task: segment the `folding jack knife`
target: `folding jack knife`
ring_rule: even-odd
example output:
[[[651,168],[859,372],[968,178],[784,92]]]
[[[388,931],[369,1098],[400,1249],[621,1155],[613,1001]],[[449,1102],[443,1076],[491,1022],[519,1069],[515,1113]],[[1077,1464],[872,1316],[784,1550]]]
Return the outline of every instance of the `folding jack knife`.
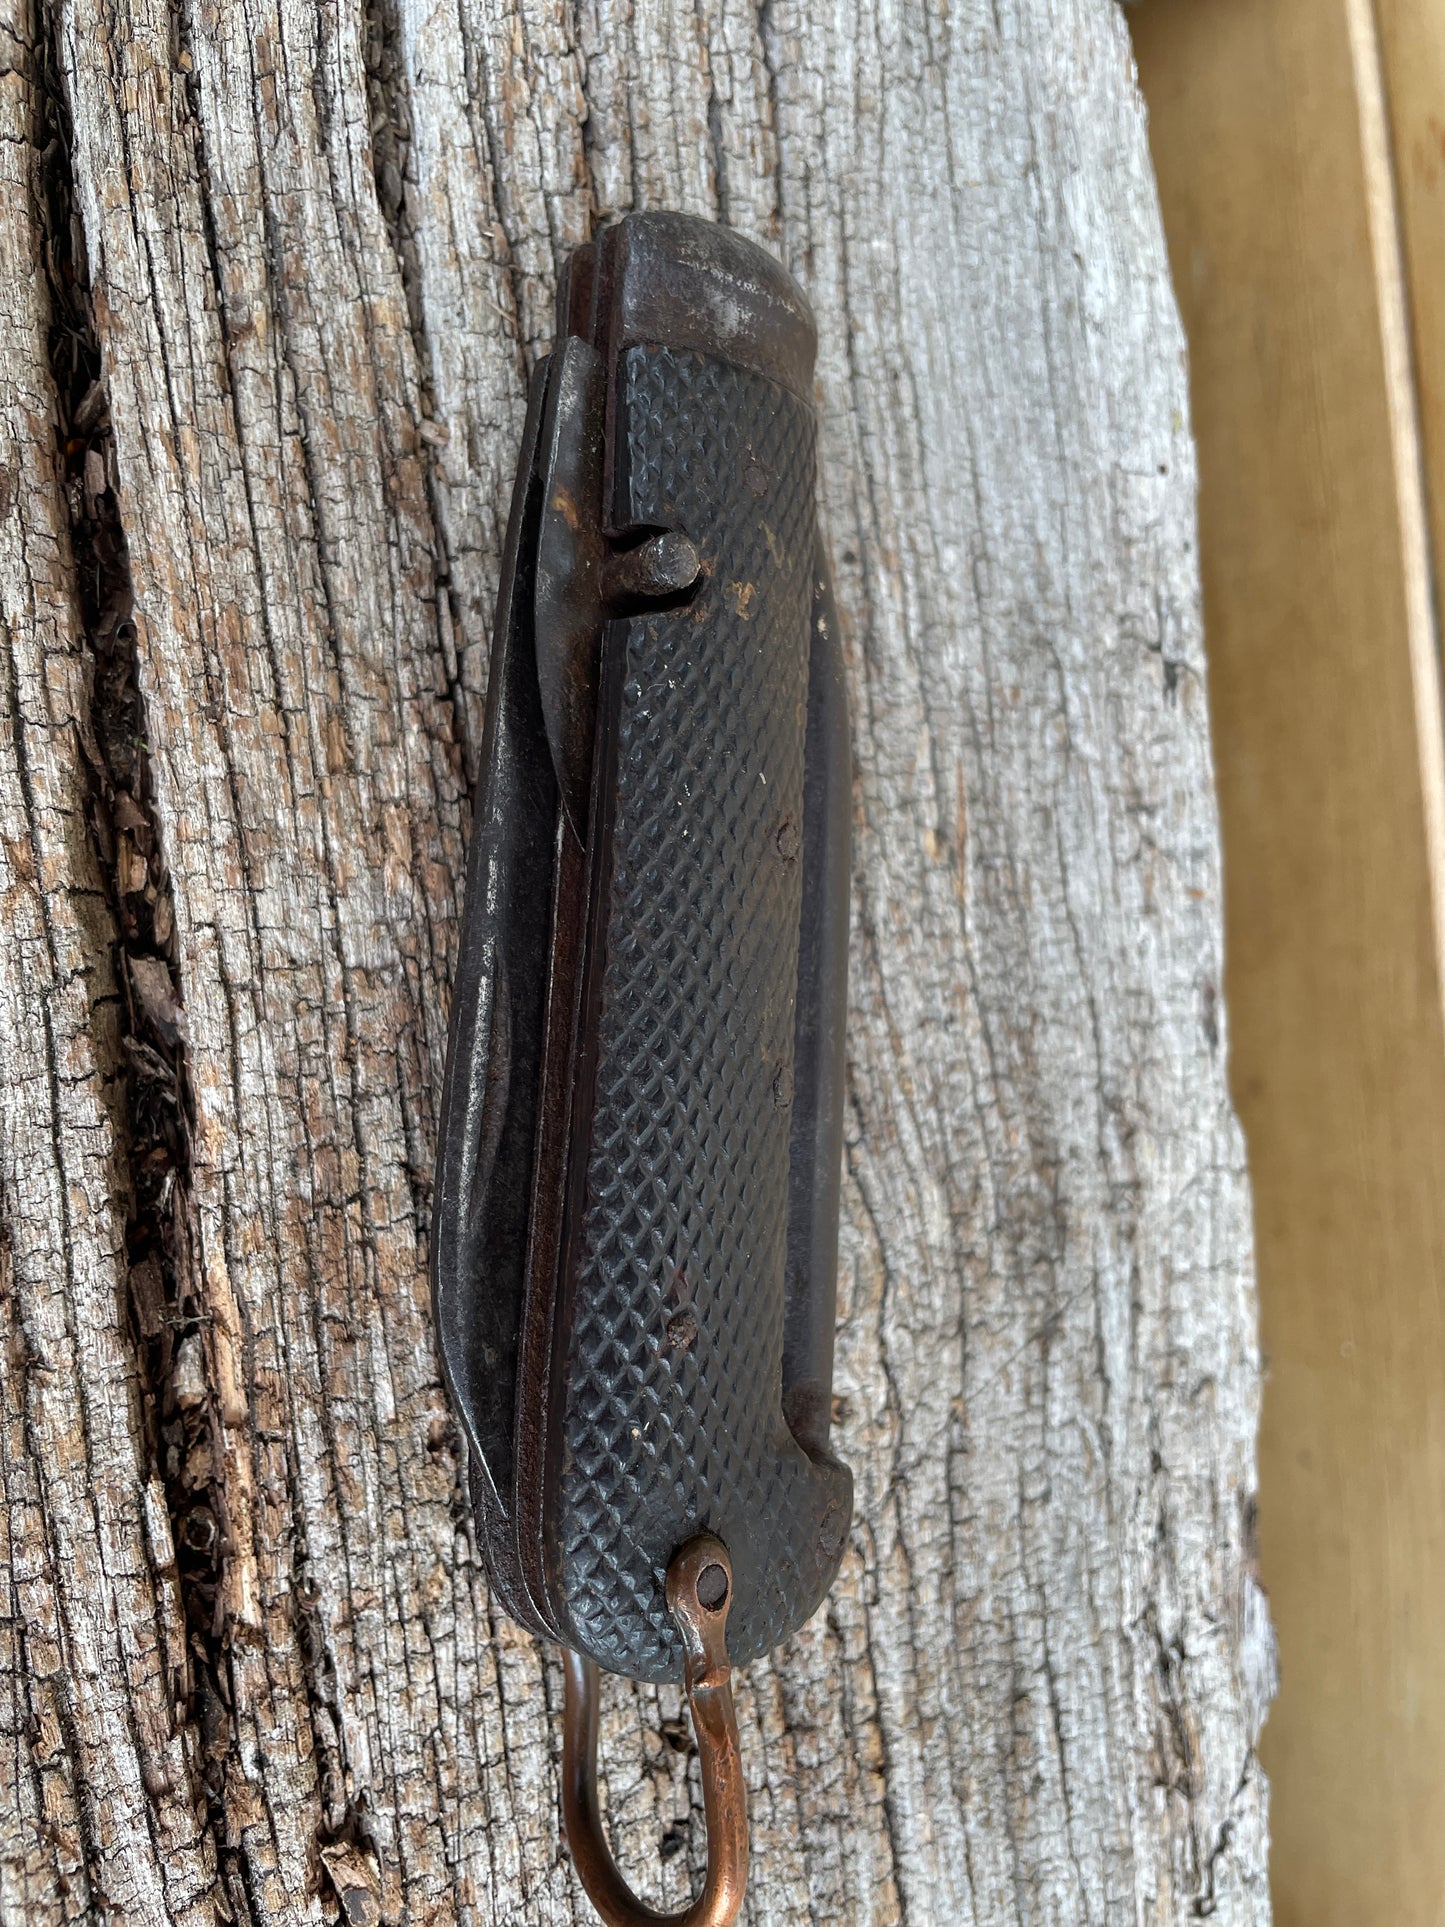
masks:
[[[746,1872],[746,1815],[728,1673],[791,1635],[817,1608],[838,1569],[851,1517],[852,1475],[829,1452],[842,1106],[851,761],[839,637],[815,519],[814,321],[798,285],[767,253],[724,228],[672,213],[624,218],[571,257],[560,292],[557,348],[535,373],[503,561],[441,1127],[433,1243],[435,1315],[450,1392],[467,1431],[477,1531],[494,1591],[515,1619],[568,1650],[563,1819],[582,1881],[608,1923],[656,1921],[615,1873],[595,1794],[596,1668],[686,1685],[698,1733],[709,1835],[707,1885],[678,1921],[720,1927],[736,1917]]]

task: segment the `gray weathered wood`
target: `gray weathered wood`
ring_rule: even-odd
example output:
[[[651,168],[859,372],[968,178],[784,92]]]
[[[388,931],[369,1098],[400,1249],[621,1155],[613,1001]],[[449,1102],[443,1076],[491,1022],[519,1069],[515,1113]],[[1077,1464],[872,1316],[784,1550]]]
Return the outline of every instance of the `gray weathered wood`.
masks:
[[[1266,1921],[1264,1789],[1253,1749],[1271,1657],[1249,1546],[1258,1379],[1243,1152],[1224,1088],[1219,907],[1183,361],[1125,30],[1111,3],[620,0],[7,0],[0,52],[0,681],[0,1429],[0,1920],[505,1922],[589,1919],[557,1832],[557,1667],[488,1604],[428,1328],[428,1177],[497,559],[528,365],[547,343],[557,262],[597,219],[642,204],[718,213],[776,250],[805,280],[820,318],[821,489],[852,677],[858,781],[838,1442],[858,1473],[857,1519],[827,1610],[740,1686],[756,1856],[748,1919],[936,1923]],[[673,1746],[678,1695],[616,1684],[606,1699],[604,1778],[624,1860],[644,1888],[677,1904],[703,1853],[696,1765]],[[95,592],[94,554],[116,504],[130,544]],[[80,397],[68,356],[100,353],[102,386]],[[147,750],[123,711],[133,672]],[[72,300],[95,338],[56,329]]]

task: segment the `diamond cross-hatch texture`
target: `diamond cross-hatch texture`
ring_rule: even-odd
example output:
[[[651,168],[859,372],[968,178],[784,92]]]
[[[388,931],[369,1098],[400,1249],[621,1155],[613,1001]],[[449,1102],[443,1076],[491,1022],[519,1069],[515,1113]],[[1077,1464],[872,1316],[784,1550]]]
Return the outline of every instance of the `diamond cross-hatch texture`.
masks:
[[[708,1528],[727,1543],[735,1572],[728,1647],[739,1664],[769,1649],[807,1617],[827,1589],[846,1524],[846,1472],[804,1454],[782,1418],[781,1381],[792,1059],[802,882],[796,835],[801,824],[812,558],[814,421],[808,406],[765,378],[709,357],[644,346],[627,351],[620,379],[631,522],[684,530],[698,547],[707,576],[690,608],[629,620],[618,754],[618,793],[606,911],[597,1076],[579,1263],[572,1304],[556,1547],[572,1637],[604,1665],[644,1679],[680,1677],[682,1650],[662,1595],[666,1564],[683,1541]]]

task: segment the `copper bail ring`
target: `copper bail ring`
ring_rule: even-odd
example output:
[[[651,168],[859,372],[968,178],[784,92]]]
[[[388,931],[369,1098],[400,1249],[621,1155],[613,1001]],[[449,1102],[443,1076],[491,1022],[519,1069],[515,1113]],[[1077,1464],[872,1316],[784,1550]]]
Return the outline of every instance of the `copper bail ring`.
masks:
[[[746,1881],[748,1850],[746,1800],[725,1637],[733,1575],[726,1547],[709,1533],[689,1541],[674,1557],[666,1575],[666,1600],[686,1645],[685,1684],[700,1756],[707,1835],[707,1873],[702,1893],[683,1911],[663,1915],[636,1898],[618,1871],[605,1836],[597,1795],[598,1670],[594,1661],[567,1649],[564,1653],[566,1676],[563,1770],[564,1830],[583,1886],[606,1927],[731,1927],[740,1910]]]

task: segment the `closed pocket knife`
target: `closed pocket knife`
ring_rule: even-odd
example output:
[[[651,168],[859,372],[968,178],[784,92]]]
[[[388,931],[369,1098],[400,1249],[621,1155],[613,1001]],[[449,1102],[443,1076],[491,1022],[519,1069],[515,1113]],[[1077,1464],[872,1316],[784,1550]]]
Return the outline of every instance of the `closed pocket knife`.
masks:
[[[841,1140],[851,772],[842,655],[815,516],[814,320],[794,279],[759,247],[712,223],[660,211],[626,217],[573,255],[562,278],[555,351],[535,370],[504,554],[440,1130],[433,1237],[433,1305],[446,1377],[468,1440],[477,1533],[494,1593],[517,1620],[568,1650],[563,1817],[583,1882],[607,1921],[657,1920],[624,1888],[603,1842],[595,1795],[596,1669],[686,1685],[698,1733],[709,1833],[708,1886],[679,1921],[721,1923],[736,1916],[746,1870],[746,1825],[728,1668],[764,1654],[812,1615],[838,1570],[851,1516],[852,1476],[829,1451]]]

